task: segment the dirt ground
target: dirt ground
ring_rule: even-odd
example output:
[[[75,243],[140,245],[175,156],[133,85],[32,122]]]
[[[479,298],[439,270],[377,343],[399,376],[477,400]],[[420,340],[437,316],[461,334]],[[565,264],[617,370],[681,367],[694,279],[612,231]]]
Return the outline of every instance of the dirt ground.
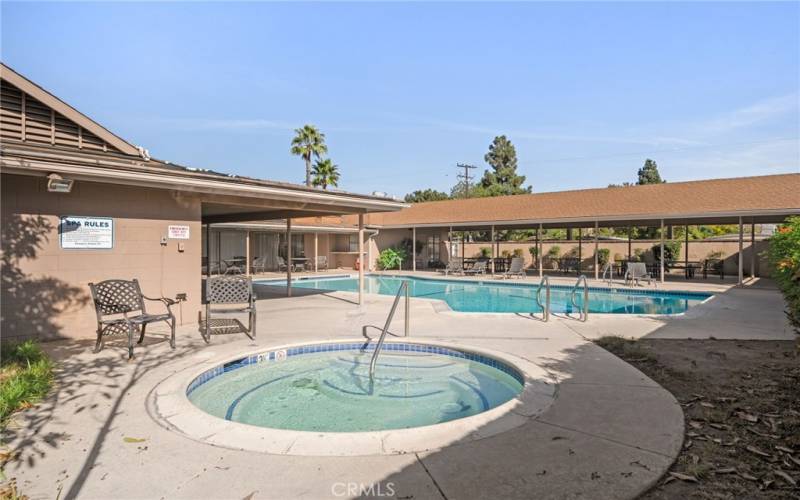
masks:
[[[789,341],[649,340],[631,341],[613,337],[598,340],[600,345],[632,364],[671,392],[682,405],[687,426],[683,450],[668,473],[659,484],[640,498],[647,500],[657,500],[681,498],[717,499],[800,498],[800,354],[797,343]]]

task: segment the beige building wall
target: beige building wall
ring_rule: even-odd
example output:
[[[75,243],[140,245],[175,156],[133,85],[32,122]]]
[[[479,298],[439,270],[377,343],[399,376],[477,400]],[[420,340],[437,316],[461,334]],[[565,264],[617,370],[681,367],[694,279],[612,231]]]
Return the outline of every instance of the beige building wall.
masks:
[[[193,197],[175,196],[171,191],[77,181],[70,194],[48,193],[44,178],[2,174],[2,340],[30,337],[49,339],[62,337],[91,338],[95,336],[96,318],[87,283],[115,278],[124,279],[138,278],[144,295],[174,297],[178,293],[187,293],[188,301],[172,308],[180,325],[196,322],[201,296],[201,209],[199,200]],[[107,216],[114,219],[114,244],[111,250],[73,250],[61,248],[59,238],[59,216]],[[190,238],[186,240],[169,239],[164,247],[160,239],[168,234],[168,225],[185,225],[190,227]],[[148,302],[147,307],[154,312],[164,308],[159,302]],[[184,251],[179,251],[178,244],[183,243]]]

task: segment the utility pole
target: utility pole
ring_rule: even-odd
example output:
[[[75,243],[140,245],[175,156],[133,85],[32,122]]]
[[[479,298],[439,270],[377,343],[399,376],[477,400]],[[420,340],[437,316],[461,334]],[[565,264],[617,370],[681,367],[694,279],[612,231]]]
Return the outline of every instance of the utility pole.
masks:
[[[457,166],[458,169],[464,169],[464,173],[457,176],[459,180],[464,180],[465,192],[464,198],[469,198],[469,190],[470,180],[474,177],[470,174],[470,170],[476,169],[477,167],[473,165],[467,164],[458,163]]]

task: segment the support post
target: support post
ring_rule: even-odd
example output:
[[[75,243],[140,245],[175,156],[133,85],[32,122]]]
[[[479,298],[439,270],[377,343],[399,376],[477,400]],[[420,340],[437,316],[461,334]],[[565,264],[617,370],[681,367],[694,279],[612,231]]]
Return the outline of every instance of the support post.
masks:
[[[210,233],[210,224],[206,223],[206,265],[207,263],[206,270],[206,276],[207,278],[211,276],[211,266],[210,239],[211,234]]]
[[[627,233],[628,239],[628,244],[627,261],[630,262],[632,253],[631,250],[631,232],[632,228],[629,224]]]
[[[318,232],[315,231],[314,234],[314,272],[317,273],[318,271],[318,260],[319,262],[318,256],[319,258],[318,251]]]
[[[358,278],[358,303],[361,307],[363,303],[364,279],[364,217],[363,213],[359,213],[358,220],[358,257],[359,261]]]
[[[291,218],[287,218],[286,227],[287,260],[286,262],[287,274],[287,297],[292,297],[292,243],[291,245],[292,227]]]
[[[660,261],[659,265],[660,267],[659,271],[660,281],[663,285],[665,278],[665,253],[664,230],[664,221],[665,220],[661,219],[660,224]]]
[[[250,231],[247,229],[245,237],[245,246],[246,244],[245,259],[246,259],[245,266],[246,267],[245,274],[250,277],[251,260],[250,243]]]
[[[595,220],[594,233],[594,268],[595,280],[599,280],[599,234],[598,236],[599,228],[599,222]]]
[[[739,229],[738,252],[738,285],[742,286],[743,282],[743,267],[744,263],[743,256],[743,223],[741,215],[739,218]]]
[[[466,231],[462,231],[461,246],[462,254],[461,259],[462,257],[462,264],[461,262],[462,269],[463,269],[465,258],[465,253],[466,235]]]
[[[688,224],[686,224],[684,230],[685,228],[685,260],[684,264],[685,278],[688,279],[689,275],[688,261],[689,259],[689,241]]]
[[[495,228],[493,224],[491,227],[491,274],[494,275],[495,273]]]
[[[412,227],[412,271],[416,272],[416,227]]]
[[[756,258],[755,235],[755,223],[751,221],[751,242],[750,255],[751,259],[750,268],[750,275],[751,279],[754,279],[756,275]]]
[[[543,239],[541,235],[543,230],[543,226],[540,222],[537,235],[539,242],[538,262],[539,274],[540,280],[543,276]]]
[[[582,229],[580,226],[578,229],[578,266],[577,273],[579,276],[582,272]]]

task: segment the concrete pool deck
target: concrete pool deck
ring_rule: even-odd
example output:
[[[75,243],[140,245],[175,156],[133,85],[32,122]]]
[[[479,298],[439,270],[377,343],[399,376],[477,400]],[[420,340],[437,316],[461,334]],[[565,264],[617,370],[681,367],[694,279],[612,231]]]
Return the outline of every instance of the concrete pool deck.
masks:
[[[634,368],[587,340],[608,333],[636,337],[784,338],[782,303],[776,303],[770,288],[731,289],[680,317],[665,319],[593,315],[587,323],[556,317],[546,324],[528,317],[510,314],[441,314],[426,300],[412,300],[411,340],[430,340],[509,353],[546,369],[558,384],[555,401],[543,414],[510,430],[492,428],[493,421],[485,425],[486,438],[458,441],[445,448],[410,454],[343,457],[288,456],[234,450],[196,442],[155,423],[148,402],[156,386],[168,377],[194,369],[200,362],[287,343],[358,337],[363,325],[382,325],[392,297],[369,295],[361,308],[351,302],[353,294],[318,294],[259,301],[259,330],[255,342],[241,335],[214,337],[207,347],[193,326],[180,328],[177,350],[171,351],[163,335],[156,333],[137,349],[135,362],[125,363],[124,341],[111,341],[102,353],[92,354],[93,341],[58,341],[43,345],[60,363],[54,392],[41,404],[20,414],[6,431],[6,442],[20,454],[5,466],[6,476],[16,478],[21,491],[32,498],[240,498],[332,498],[374,494],[410,498],[574,498],[632,498],[654,484],[672,462],[683,442],[683,413],[672,395]],[[397,318],[391,331],[402,332],[402,319]]]

